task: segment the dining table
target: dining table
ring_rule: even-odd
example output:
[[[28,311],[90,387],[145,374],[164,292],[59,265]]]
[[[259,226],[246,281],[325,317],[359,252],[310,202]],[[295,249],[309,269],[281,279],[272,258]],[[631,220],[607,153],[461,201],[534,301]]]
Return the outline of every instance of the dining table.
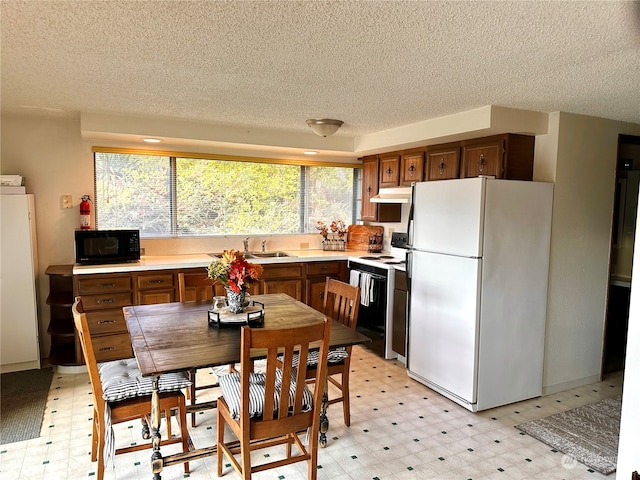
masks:
[[[216,445],[196,449],[192,444],[189,451],[163,457],[160,448],[161,435],[160,431],[161,415],[159,403],[159,377],[164,373],[186,372],[196,369],[239,363],[241,358],[240,327],[237,323],[227,324],[218,322],[212,312],[212,301],[198,301],[129,306],[123,309],[135,357],[142,376],[153,376],[153,390],[151,402],[151,437],[153,450],[151,460],[153,479],[158,480],[164,467],[217,454]],[[289,328],[323,321],[327,316],[285,293],[251,295],[252,305],[262,305],[263,315],[258,328]],[[370,342],[370,338],[334,320],[331,325],[330,348],[343,347]],[[327,384],[321,409],[320,446],[326,446],[326,435],[329,425],[327,414]],[[187,413],[215,407],[217,402],[213,401],[187,406]],[[262,358],[264,352],[256,351],[251,354],[255,360]]]

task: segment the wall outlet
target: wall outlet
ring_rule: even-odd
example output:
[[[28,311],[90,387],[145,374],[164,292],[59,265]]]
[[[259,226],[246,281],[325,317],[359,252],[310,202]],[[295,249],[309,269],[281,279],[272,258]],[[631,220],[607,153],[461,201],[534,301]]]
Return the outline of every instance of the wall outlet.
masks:
[[[72,195],[62,195],[61,199],[62,203],[62,208],[65,209],[69,209],[73,207],[72,202]]]
[[[302,242],[304,243],[300,243],[300,249],[308,249],[309,247],[309,243],[307,242]]]

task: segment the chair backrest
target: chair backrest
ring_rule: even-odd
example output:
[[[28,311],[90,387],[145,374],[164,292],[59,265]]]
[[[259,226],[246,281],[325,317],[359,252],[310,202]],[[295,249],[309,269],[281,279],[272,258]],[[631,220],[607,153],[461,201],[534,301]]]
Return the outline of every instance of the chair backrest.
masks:
[[[360,287],[351,285],[347,283],[328,277],[326,278],[323,306],[324,314],[350,328],[355,330],[360,303]]]
[[[178,281],[179,301],[182,302],[211,300],[213,298],[214,286],[215,280],[209,278],[206,272],[201,273],[178,273]]]
[[[104,414],[104,406],[103,391],[94,350],[86,316],[83,308],[81,296],[77,296],[72,307],[72,313],[76,330],[80,343],[92,386],[92,392],[94,403],[97,407],[100,413]]]
[[[243,428],[250,428],[254,438],[265,438],[303,430],[309,427],[317,428],[322,397],[323,388],[315,388],[313,394],[313,408],[303,402],[304,392],[310,392],[306,385],[307,357],[310,349],[319,348],[319,364],[317,376],[319,385],[324,385],[327,372],[326,368],[331,324],[328,318],[324,322],[284,329],[253,329],[247,326],[242,327],[241,336],[241,354],[240,421]],[[250,420],[249,409],[250,397],[250,375],[252,375],[251,349],[266,349],[265,393],[261,420],[257,423],[267,424],[260,427],[250,426],[244,423]],[[277,368],[281,368],[281,394],[274,396],[278,382]],[[279,398],[277,405],[274,397]]]

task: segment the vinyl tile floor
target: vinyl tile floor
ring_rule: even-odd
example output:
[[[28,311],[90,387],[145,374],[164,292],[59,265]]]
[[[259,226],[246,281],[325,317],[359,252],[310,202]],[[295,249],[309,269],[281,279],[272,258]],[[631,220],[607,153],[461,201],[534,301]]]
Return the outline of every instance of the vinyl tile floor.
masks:
[[[351,365],[351,427],[343,426],[341,403],[329,406],[330,427],[327,447],[319,450],[318,479],[346,480],[429,479],[463,480],[514,479],[566,479],[615,480],[615,473],[605,477],[513,428],[517,424],[620,394],[622,390],[622,372],[607,376],[602,382],[477,413],[470,412],[408,377],[401,362],[384,360],[362,347],[355,347]],[[96,464],[90,461],[92,414],[92,402],[88,374],[54,374],[39,439],[0,445],[0,480],[57,480],[97,478]],[[151,479],[149,450],[115,456],[115,466],[109,465],[105,473],[105,480]],[[181,465],[166,467],[162,473],[162,479],[216,479],[216,457],[191,462],[189,475],[184,473]],[[216,431],[215,410],[197,414],[197,427],[188,429],[196,448],[214,444]],[[254,474],[254,480],[294,480],[306,478],[306,462]],[[114,427],[117,446],[141,442],[139,421]],[[283,455],[284,446],[254,453],[257,462],[266,454],[272,459]],[[222,478],[235,480],[240,477],[227,465]],[[199,383],[207,382],[210,370],[199,371]],[[162,449],[165,454],[178,452],[179,446],[172,445]],[[199,392],[199,398],[216,395],[214,390]]]

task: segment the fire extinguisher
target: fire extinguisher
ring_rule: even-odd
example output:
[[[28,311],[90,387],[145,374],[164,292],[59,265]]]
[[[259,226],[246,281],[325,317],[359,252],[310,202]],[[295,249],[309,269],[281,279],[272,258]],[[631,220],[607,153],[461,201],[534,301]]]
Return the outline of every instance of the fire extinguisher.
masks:
[[[82,230],[87,230],[91,229],[91,220],[90,216],[91,212],[91,207],[90,205],[91,199],[89,195],[85,195],[81,197],[80,210],[80,225]]]

